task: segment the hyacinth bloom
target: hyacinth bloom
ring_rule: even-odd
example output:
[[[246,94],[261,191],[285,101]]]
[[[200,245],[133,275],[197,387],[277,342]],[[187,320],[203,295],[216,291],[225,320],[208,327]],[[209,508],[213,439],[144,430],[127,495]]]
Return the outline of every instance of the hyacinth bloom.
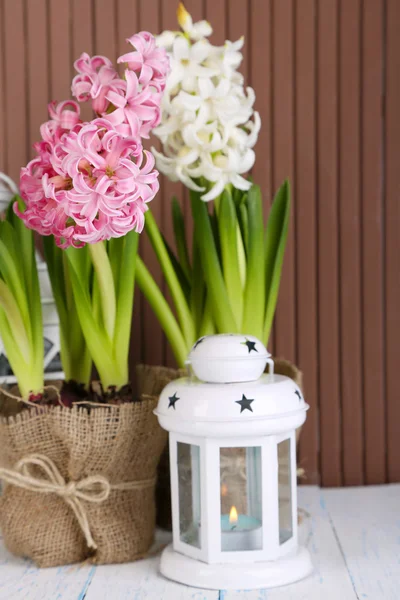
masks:
[[[134,50],[120,57],[117,63],[127,63],[127,68],[122,79],[112,64],[106,57],[98,56],[91,57],[84,52],[74,65],[78,73],[72,81],[72,93],[80,102],[91,101],[93,109],[97,115],[109,120],[115,129],[125,136],[138,136],[148,138],[151,130],[160,123],[161,115],[161,95],[165,88],[167,76],[169,72],[169,60],[165,49],[156,47],[155,39],[149,32],[141,32],[126,40],[133,46]]]
[[[49,105],[50,120],[41,126],[42,140],[34,145],[37,155],[21,172],[21,194],[27,206],[22,214],[16,204],[15,209],[26,225],[44,235],[54,235],[59,247],[79,246],[126,235],[130,230],[142,232],[147,205],[158,191],[158,174],[154,167],[154,157],[142,148],[142,137],[149,137],[150,131],[159,124],[161,115],[160,104],[169,69],[169,63],[165,49],[156,48],[155,38],[146,32],[141,32],[128,39],[134,50],[120,58],[119,62],[127,62],[128,66],[123,80],[109,59],[102,56],[91,57],[84,52],[74,64],[78,74],[73,78],[72,91],[79,102],[91,101],[96,118],[85,124],[80,118],[79,104],[75,101],[53,102]]]
[[[260,127],[260,118],[253,108],[255,94],[251,88],[244,88],[243,76],[237,71],[243,57],[240,51],[244,42],[243,38],[233,42],[228,41],[221,47],[213,46],[208,39],[213,30],[206,21],[195,23],[181,3],[178,10],[178,21],[183,32],[164,31],[157,39],[158,46],[167,50],[171,65],[171,72],[167,79],[165,93],[162,100],[162,117],[160,125],[153,132],[162,142],[162,151],[152,150],[156,157],[157,167],[173,181],[179,180],[192,190],[202,192],[202,201],[216,200],[229,184],[242,191],[248,191],[252,183],[243,176],[252,168],[255,160],[254,148]]]
[[[43,141],[34,146],[38,154],[21,172],[21,193],[27,207],[22,214],[16,204],[15,209],[26,225],[44,235],[53,234],[59,247],[76,246],[122,236],[131,230],[142,231],[144,224],[144,213],[147,209],[147,203],[153,199],[158,189],[158,173],[154,169],[154,157],[143,150],[140,138],[126,137],[114,129],[107,119],[95,119],[89,123],[83,123],[77,119],[79,107],[73,105],[75,112],[68,110],[63,105],[51,105],[51,111],[58,111],[58,120],[52,120],[42,126]]]

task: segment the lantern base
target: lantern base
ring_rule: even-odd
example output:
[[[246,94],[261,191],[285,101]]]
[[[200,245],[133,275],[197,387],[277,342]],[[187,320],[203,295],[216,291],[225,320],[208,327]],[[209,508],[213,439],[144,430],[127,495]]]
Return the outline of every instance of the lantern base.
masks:
[[[160,568],[160,573],[167,578],[189,586],[207,589],[256,589],[277,587],[289,584],[304,578],[312,572],[313,568],[309,552],[306,548],[300,547],[293,553],[273,561],[246,563],[229,563],[209,564],[193,559],[173,550],[170,544],[162,553]]]

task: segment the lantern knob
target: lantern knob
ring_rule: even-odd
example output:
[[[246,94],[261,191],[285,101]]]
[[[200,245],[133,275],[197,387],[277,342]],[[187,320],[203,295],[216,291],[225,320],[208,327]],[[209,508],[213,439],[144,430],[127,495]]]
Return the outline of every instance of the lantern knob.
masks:
[[[251,335],[229,334],[219,334],[202,337],[195,343],[189,355],[187,364],[191,366],[196,377],[202,381],[209,383],[234,383],[255,381],[259,379],[265,370],[267,364],[269,364],[269,374],[273,376],[274,364],[271,355],[259,339]]]

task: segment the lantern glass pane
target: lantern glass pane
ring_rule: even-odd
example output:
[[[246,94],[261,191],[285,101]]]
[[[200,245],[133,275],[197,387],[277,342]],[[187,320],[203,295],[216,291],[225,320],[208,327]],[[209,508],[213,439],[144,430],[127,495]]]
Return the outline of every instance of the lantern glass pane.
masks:
[[[262,492],[261,469],[261,447],[248,447],[236,448],[220,448],[220,486],[221,508],[221,551],[249,551],[262,549]]]
[[[279,535],[280,545],[289,540],[293,535],[292,508],[291,468],[291,439],[286,439],[278,444],[278,462],[279,466],[278,477],[278,491],[279,513]]]
[[[178,469],[179,514],[180,540],[185,543],[198,548],[201,547],[200,531],[201,517],[200,482],[200,450],[199,446],[178,442],[177,445]]]

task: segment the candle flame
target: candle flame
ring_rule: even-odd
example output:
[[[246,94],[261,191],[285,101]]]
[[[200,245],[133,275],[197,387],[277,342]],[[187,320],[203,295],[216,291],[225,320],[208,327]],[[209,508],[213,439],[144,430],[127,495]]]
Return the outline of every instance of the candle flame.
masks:
[[[236,524],[238,520],[238,515],[237,510],[235,506],[232,506],[229,516],[229,523],[232,524]]]
[[[228,492],[228,488],[227,488],[226,484],[222,484],[221,489],[221,496],[226,496]]]

